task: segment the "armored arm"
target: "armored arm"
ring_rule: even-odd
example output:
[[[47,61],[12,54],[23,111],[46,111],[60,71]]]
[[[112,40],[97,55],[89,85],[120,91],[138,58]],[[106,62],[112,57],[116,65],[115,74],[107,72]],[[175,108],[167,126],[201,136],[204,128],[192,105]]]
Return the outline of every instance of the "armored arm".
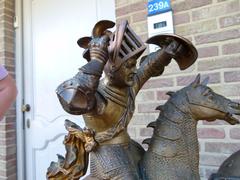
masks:
[[[108,58],[107,50],[107,46],[109,39],[107,35],[105,35],[99,38],[94,38],[90,43],[90,60],[87,64],[80,68],[78,73],[72,78],[62,83],[57,89],[57,94],[61,104],[65,111],[69,113],[78,115],[86,113],[90,111],[94,108],[96,103],[96,99],[95,95],[104,66]]]
[[[184,70],[190,66],[196,61],[198,54],[196,49],[191,42],[183,37],[173,34],[172,35],[168,34],[160,34],[162,35],[157,35],[150,38],[146,41],[148,43],[157,45],[161,47],[161,49],[156,52],[150,54],[142,58],[140,65],[137,75],[138,82],[136,86],[136,92],[140,91],[139,90],[143,85],[149,78],[154,76],[158,76],[162,74],[164,70],[164,67],[168,65],[170,62],[172,58],[176,61],[179,66],[180,70]]]
[[[163,73],[165,66],[166,66],[170,63],[172,58],[174,58],[175,54],[179,52],[177,51],[181,51],[182,46],[175,41],[174,41],[167,46],[155,52],[151,53],[147,56],[145,56],[141,59],[140,66],[137,72],[137,84],[136,91],[140,90],[140,89],[147,80],[152,77],[161,75]]]

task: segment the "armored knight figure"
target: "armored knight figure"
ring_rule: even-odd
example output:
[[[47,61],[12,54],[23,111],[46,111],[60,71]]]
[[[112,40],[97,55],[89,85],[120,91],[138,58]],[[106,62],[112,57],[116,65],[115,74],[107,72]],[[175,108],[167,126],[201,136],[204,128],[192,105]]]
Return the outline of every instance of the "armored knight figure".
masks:
[[[72,78],[62,83],[57,89],[57,95],[63,107],[68,113],[78,115],[83,115],[86,126],[94,131],[94,145],[87,151],[91,151],[90,156],[90,170],[91,176],[100,179],[140,179],[137,164],[141,156],[144,151],[139,144],[131,140],[127,131],[127,127],[135,109],[134,104],[135,98],[141,88],[148,79],[152,77],[161,75],[164,71],[164,67],[170,63],[172,58],[176,60],[181,70],[185,69],[194,63],[197,57],[197,53],[195,49],[189,41],[176,35],[161,35],[148,39],[147,43],[159,45],[162,48],[142,58],[137,69],[137,60],[142,54],[146,47],[141,40],[130,27],[127,21],[120,22],[113,33],[106,29],[113,28],[114,22],[104,20],[98,22],[93,29],[92,33],[92,37],[85,37],[78,40],[79,46],[85,48],[83,56],[88,60],[88,63],[80,68],[78,73]],[[105,77],[101,79],[103,72],[105,72]]]

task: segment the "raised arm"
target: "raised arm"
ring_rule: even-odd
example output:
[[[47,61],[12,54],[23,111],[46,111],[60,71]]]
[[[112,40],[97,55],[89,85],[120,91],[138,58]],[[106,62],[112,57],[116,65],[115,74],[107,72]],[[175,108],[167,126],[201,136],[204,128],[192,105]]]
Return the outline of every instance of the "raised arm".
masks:
[[[101,76],[106,62],[108,58],[108,54],[107,47],[109,39],[107,35],[97,38],[92,39],[90,43],[90,60],[87,64],[80,68],[78,73],[71,79],[64,82],[57,88],[57,94],[61,104],[63,106],[64,110],[71,114],[75,114],[80,115],[91,111],[95,107],[96,101],[96,95],[95,97],[96,92],[99,82]]]
[[[157,45],[161,47],[161,49],[142,58],[137,74],[137,82],[135,87],[135,91],[138,92],[143,85],[148,79],[152,77],[161,75],[164,71],[164,67],[168,65],[170,62],[172,58],[177,62],[181,70],[183,70],[187,68],[193,64],[196,61],[197,57],[197,51],[190,41],[180,36],[176,35],[163,34],[161,35],[153,36],[147,40],[147,43],[153,44]]]
[[[143,57],[141,60],[140,66],[137,72],[137,83],[136,92],[138,92],[146,81],[150,78],[152,77],[161,75],[164,71],[165,66],[166,66],[172,61],[170,60],[174,57],[174,53],[178,47],[180,51],[181,47],[181,45],[175,41],[166,47],[163,47],[163,48],[155,52],[151,53],[147,56]]]

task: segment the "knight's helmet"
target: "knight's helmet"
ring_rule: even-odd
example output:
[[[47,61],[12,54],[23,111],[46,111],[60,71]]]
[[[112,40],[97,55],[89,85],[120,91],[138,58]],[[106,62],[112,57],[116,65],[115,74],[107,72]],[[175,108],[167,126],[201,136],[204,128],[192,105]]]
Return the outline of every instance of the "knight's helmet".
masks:
[[[83,37],[79,39],[77,43],[81,47],[85,49],[83,53],[83,57],[89,61],[90,61],[89,47],[88,45],[92,38],[99,37],[103,35],[107,35],[110,37],[109,48],[108,46],[109,56],[109,60],[107,64],[108,67],[111,73],[112,72],[117,71],[124,62],[129,59],[133,57],[136,59],[141,55],[146,48],[146,47],[142,41],[135,33],[131,28],[129,25],[127,20],[124,20],[119,23],[116,28],[115,32],[112,33],[112,32],[106,29],[111,28],[116,24],[114,22],[106,20],[103,20],[96,23],[92,31],[92,37]]]
[[[111,34],[110,39],[110,44],[108,49],[109,53],[109,58],[108,65],[110,66],[110,70],[113,72],[118,70],[123,63],[129,59],[132,58],[138,59],[144,51],[146,47],[142,41],[135,33],[131,28],[129,25],[127,20],[122,20],[118,25],[115,32]]]

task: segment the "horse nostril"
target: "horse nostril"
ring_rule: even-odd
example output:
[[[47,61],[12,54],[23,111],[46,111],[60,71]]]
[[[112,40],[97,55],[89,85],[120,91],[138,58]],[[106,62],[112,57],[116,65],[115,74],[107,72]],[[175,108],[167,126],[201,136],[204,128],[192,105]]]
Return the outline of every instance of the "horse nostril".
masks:
[[[229,103],[230,107],[237,109],[239,109],[240,111],[240,104],[239,103],[231,102],[230,101],[230,105]]]

